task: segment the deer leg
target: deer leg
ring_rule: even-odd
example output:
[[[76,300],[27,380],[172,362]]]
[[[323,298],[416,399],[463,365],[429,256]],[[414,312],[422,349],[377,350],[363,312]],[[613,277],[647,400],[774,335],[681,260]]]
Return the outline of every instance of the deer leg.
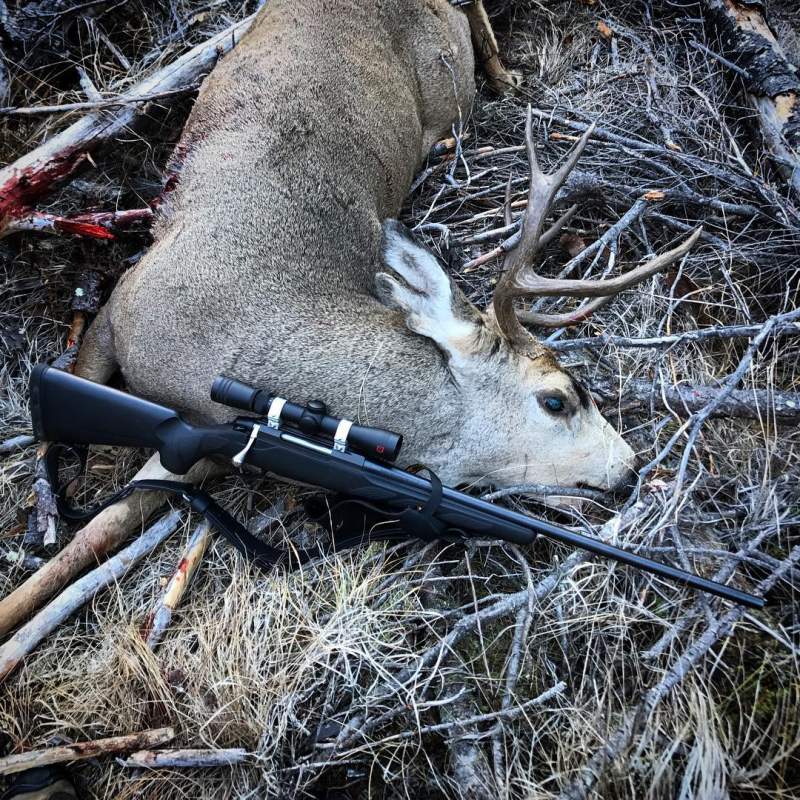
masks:
[[[494,92],[501,95],[515,93],[521,84],[522,79],[521,72],[506,70],[500,58],[498,45],[486,11],[481,1],[477,0],[465,8],[469,23],[475,53],[486,74],[490,86]]]
[[[117,366],[114,350],[113,337],[110,325],[108,303],[99,312],[86,333],[78,354],[74,372],[77,376],[103,384],[107,383],[116,370]]]
[[[137,492],[97,514],[87,525],[77,532],[70,543],[21,585],[0,602],[0,636],[4,635],[26,620],[52,596],[88,567],[104,560],[105,556],[119,547],[131,534],[140,529],[144,521],[166,501],[167,493],[154,491]],[[205,460],[199,462],[184,476],[175,475],[164,469],[156,453],[133,478],[168,480],[192,483],[221,472],[226,468]]]

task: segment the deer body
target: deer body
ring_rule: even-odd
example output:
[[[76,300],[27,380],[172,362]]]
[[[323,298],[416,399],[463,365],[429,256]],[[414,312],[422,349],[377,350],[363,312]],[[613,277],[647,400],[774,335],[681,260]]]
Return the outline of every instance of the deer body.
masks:
[[[404,433],[404,463],[425,462],[447,482],[586,484],[608,489],[629,470],[632,451],[602,417],[586,395],[546,352],[529,352],[503,337],[490,317],[470,305],[432,257],[395,224],[381,224],[398,213],[415,172],[429,150],[470,107],[474,93],[474,57],[467,14],[443,0],[328,1],[324,0],[271,0],[254,27],[204,83],[175,156],[181,164],[177,186],[167,197],[150,252],[123,278],[92,327],[78,362],[79,375],[103,381],[119,366],[132,392],[180,409],[193,419],[224,421],[233,413],[208,399],[213,377],[223,373],[298,401],[323,398],[335,414]],[[562,398],[562,413],[553,414],[544,402],[554,394]]]

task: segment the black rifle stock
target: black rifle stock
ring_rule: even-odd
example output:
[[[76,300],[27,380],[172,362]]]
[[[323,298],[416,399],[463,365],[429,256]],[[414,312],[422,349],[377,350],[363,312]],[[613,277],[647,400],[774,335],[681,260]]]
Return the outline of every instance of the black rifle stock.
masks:
[[[79,445],[104,444],[158,449],[164,467],[181,475],[203,456],[253,465],[279,477],[321,487],[381,507],[393,514],[424,507],[436,490],[433,482],[344,446],[347,437],[329,442],[305,432],[315,427],[309,422],[304,429],[282,427],[273,411],[285,401],[265,395],[260,407],[274,414],[270,417],[241,417],[226,425],[191,426],[176,411],[48,367],[36,366],[31,377],[31,411],[35,435],[41,440]],[[434,512],[436,522],[470,536],[499,539],[523,545],[531,544],[538,534],[753,608],[762,608],[764,599],[551,524],[487,502],[445,486]],[[371,453],[375,442],[385,443],[395,457],[402,439],[392,432],[361,428],[365,449]],[[319,430],[338,429],[341,421],[327,416],[322,403],[307,406],[316,416]]]

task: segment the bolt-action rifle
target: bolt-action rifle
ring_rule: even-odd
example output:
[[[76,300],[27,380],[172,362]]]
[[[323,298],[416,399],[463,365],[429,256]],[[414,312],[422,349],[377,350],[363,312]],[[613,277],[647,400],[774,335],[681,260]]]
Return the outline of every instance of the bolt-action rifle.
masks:
[[[40,364],[31,376],[31,413],[35,435],[41,440],[72,445],[114,445],[156,449],[165,468],[182,476],[201,458],[225,459],[237,467],[250,465],[286,479],[318,486],[336,493],[336,499],[320,516],[320,522],[327,520],[334,546],[340,548],[376,538],[418,537],[424,539],[481,537],[528,545],[541,535],[752,608],[762,608],[765,600],[736,589],[477,498],[443,485],[430,470],[427,479],[394,466],[402,445],[402,435],[389,431],[355,424],[328,414],[325,404],[317,400],[302,406],[227,377],[217,377],[211,389],[212,400],[249,413],[228,423],[206,426],[192,425],[171,409]],[[233,544],[262,567],[301,563],[317,553],[278,550],[252,535],[205,492],[182,483],[166,481],[134,481],[107,501],[103,507],[138,489],[157,489],[179,493]],[[98,511],[77,512],[66,504],[62,495],[59,503],[66,518],[83,518]],[[49,454],[51,477],[57,472],[59,447],[50,447]]]

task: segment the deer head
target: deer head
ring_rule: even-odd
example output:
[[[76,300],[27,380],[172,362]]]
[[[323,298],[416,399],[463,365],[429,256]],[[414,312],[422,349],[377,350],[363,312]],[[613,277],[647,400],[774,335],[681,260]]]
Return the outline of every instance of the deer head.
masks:
[[[410,330],[433,341],[445,361],[449,379],[457,390],[461,423],[457,434],[431,437],[430,444],[417,443],[422,461],[438,468],[448,481],[506,485],[533,483],[569,486],[582,485],[607,490],[626,482],[634,463],[634,452],[617,431],[603,418],[587,390],[557,362],[555,355],[526,329],[525,324],[555,328],[577,323],[613,298],[617,293],[661,271],[685,254],[699,237],[699,229],[680,245],[618,278],[597,281],[552,279],[538,275],[531,266],[538,252],[555,237],[577,209],[571,208],[545,230],[545,221],[557,193],[585,147],[593,129],[588,130],[558,170],[550,175],[539,170],[533,143],[530,107],[526,125],[526,146],[531,175],[527,206],[517,246],[506,255],[501,279],[486,313],[473,305],[443,270],[432,253],[415,241],[402,225],[390,219],[384,226],[384,261],[394,274],[382,272],[375,277],[378,295],[386,304],[401,311]],[[518,299],[541,296],[594,297],[573,312],[558,314],[519,312],[514,305]],[[507,225],[510,221],[510,180],[504,207]]]

